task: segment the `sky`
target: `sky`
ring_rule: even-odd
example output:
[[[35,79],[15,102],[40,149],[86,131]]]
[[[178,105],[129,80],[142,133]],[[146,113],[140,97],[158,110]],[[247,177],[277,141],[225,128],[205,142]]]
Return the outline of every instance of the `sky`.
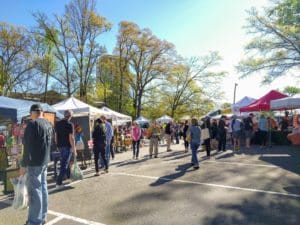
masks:
[[[218,51],[223,59],[219,66],[220,70],[228,71],[228,75],[224,79],[221,87],[224,92],[223,102],[233,102],[233,97],[234,83],[238,83],[236,95],[237,100],[247,96],[258,98],[265,94],[272,89],[283,89],[286,85],[300,86],[293,78],[294,74],[278,79],[271,84],[266,86],[260,86],[262,73],[253,75],[247,78],[239,79],[240,75],[235,68],[238,63],[245,55],[243,48],[251,38],[243,27],[247,24],[246,19],[248,16],[246,11],[253,7],[260,9],[269,4],[269,0],[97,0],[97,10],[99,14],[107,18],[113,25],[112,30],[104,35],[99,39],[103,45],[105,45],[109,53],[111,53],[116,43],[116,36],[118,29],[118,23],[123,20],[134,22],[142,28],[150,28],[155,35],[174,44],[178,53],[184,57],[204,56],[210,51]],[[70,0],[0,0],[0,21],[4,21],[12,24],[24,26],[34,26],[35,22],[32,16],[33,12],[39,11],[47,13],[50,17],[54,14],[62,15],[65,6]]]

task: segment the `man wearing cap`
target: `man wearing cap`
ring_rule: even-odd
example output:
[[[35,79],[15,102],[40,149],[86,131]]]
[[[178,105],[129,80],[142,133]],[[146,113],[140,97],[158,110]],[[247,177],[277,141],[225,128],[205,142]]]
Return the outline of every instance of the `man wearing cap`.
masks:
[[[74,127],[72,123],[70,122],[72,115],[72,111],[67,109],[64,113],[64,119],[56,123],[55,130],[55,138],[57,146],[61,154],[60,171],[59,175],[56,182],[57,188],[59,188],[63,187],[62,184],[64,178],[67,172],[69,164],[72,155],[72,151],[73,149],[74,158],[77,155],[75,145],[74,131]]]
[[[29,206],[28,219],[26,223],[28,225],[38,225],[45,224],[47,215],[48,205],[47,176],[47,165],[49,161],[50,155],[50,151],[52,143],[53,137],[53,130],[52,126],[50,122],[43,118],[43,112],[42,107],[38,104],[33,104],[30,109],[30,115],[31,119],[28,123],[24,133],[24,147],[23,158],[21,162],[20,175],[27,173],[27,184],[29,200]]]

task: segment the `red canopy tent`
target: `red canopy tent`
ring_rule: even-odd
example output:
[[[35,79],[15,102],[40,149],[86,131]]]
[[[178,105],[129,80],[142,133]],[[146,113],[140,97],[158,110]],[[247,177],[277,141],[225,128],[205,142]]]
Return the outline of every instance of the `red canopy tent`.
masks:
[[[286,97],[288,96],[284,94],[274,90],[273,90],[271,91],[262,97],[251,104],[247,106],[240,108],[240,112],[247,112],[264,111],[269,111],[270,109],[270,101]]]

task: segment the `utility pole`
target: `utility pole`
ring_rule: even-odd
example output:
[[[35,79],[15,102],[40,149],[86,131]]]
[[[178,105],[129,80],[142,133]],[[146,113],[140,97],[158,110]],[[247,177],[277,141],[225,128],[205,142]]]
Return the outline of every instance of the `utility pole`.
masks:
[[[236,100],[236,89],[238,85],[236,82],[234,85],[234,93],[233,104],[235,104]]]

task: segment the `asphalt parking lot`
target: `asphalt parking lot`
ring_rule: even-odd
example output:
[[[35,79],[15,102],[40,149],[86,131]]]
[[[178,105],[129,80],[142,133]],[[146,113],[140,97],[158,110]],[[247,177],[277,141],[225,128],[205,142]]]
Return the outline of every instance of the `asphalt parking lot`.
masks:
[[[248,150],[241,150],[241,154],[234,154],[231,150],[218,154],[213,150],[213,157],[209,160],[204,159],[205,153],[200,150],[199,155],[201,160],[200,169],[195,171],[190,165],[190,153],[184,153],[182,144],[173,146],[173,152],[165,152],[166,148],[161,145],[159,159],[148,159],[148,153],[147,146],[142,148],[140,160],[133,160],[130,151],[121,154],[117,154],[108,174],[103,174],[99,177],[94,177],[93,169],[86,169],[84,181],[70,183],[62,191],[55,191],[53,183],[49,182],[49,213],[47,225],[69,225],[90,224],[98,225],[102,224],[111,225],[178,225],[188,224],[196,225],[300,225],[300,148],[283,146],[277,146],[270,149],[261,149],[254,147]],[[0,225],[22,225],[26,219],[26,210],[16,211],[10,205],[12,200],[7,196],[1,196],[0,205]]]

